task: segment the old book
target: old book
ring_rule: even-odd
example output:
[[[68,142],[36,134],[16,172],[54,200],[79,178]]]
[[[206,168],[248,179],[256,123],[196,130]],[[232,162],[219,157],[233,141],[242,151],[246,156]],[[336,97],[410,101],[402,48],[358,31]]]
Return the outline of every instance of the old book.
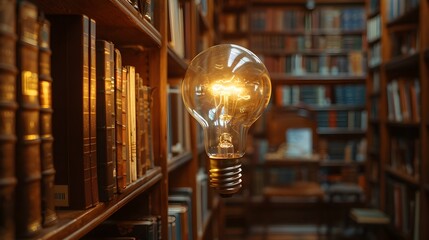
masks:
[[[57,82],[53,86],[53,132],[55,140],[54,145],[54,162],[56,170],[55,187],[55,206],[75,209],[84,209],[94,206],[98,203],[98,187],[94,189],[90,176],[95,174],[91,171],[90,119],[89,52],[89,17],[82,15],[52,15],[47,19],[51,21],[52,77]]]
[[[17,52],[17,65],[19,73],[17,79],[16,97],[18,105],[18,109],[16,113],[16,129],[17,141],[15,151],[16,162],[15,165],[16,176],[18,181],[16,194],[15,209],[15,214],[16,234],[18,237],[31,236],[37,233],[41,228],[41,175],[40,152],[39,119],[39,102],[38,79],[38,8],[33,4],[26,1],[20,1],[17,8],[17,33],[18,37]]]
[[[137,171],[137,176],[142,177],[146,173],[147,169],[146,161],[145,134],[146,130],[145,125],[146,120],[144,110],[144,94],[143,79],[140,74],[136,74],[136,132],[136,145]]]
[[[129,163],[128,154],[129,151],[128,146],[128,115],[127,111],[128,107],[128,91],[127,87],[128,83],[128,71],[126,67],[122,67],[122,127],[123,145],[122,149],[123,169],[123,175],[125,183],[127,186],[130,182],[130,178],[128,176]]]
[[[98,152],[97,141],[97,128],[96,124],[97,120],[97,94],[96,63],[96,23],[94,19],[89,19],[89,83],[89,118],[90,126],[89,130],[90,146],[90,165],[91,187],[94,191],[92,193],[92,198],[97,202],[99,201],[99,197],[97,189],[98,189],[98,185],[97,156]]]
[[[52,132],[52,87],[51,66],[50,32],[50,22],[43,17],[41,17],[39,21],[40,23],[38,44],[39,48],[39,91],[40,113],[39,113],[41,145],[40,151],[42,179],[42,186],[41,190],[42,196],[42,220],[44,226],[49,226],[56,222],[57,218],[54,202],[54,188],[55,170],[53,160],[53,144],[54,140]]]
[[[2,199],[0,206],[0,239],[15,239],[14,210],[15,201],[14,196],[16,183],[15,170],[15,144],[16,140],[15,127],[15,112],[17,107],[16,98],[16,77],[17,73],[16,64],[16,21],[15,0],[0,0],[0,92],[0,117],[2,120],[2,124],[0,124],[0,150],[1,155],[0,168],[0,199]]]
[[[98,148],[97,157],[98,182],[99,190],[99,197],[101,201],[108,201],[112,199],[114,192],[115,179],[114,178],[114,157],[115,153],[114,148],[115,115],[114,94],[114,84],[112,80],[114,68],[113,62],[114,54],[114,50],[113,43],[103,40],[97,40],[96,48],[97,50],[97,102],[97,144]]]
[[[122,59],[120,51],[117,49],[115,49],[114,57],[115,63],[114,69],[115,73],[114,82],[115,80],[115,89],[114,93],[115,103],[115,120],[116,126],[115,124],[116,142],[116,175],[117,191],[120,192],[126,187],[126,178],[125,174],[126,174],[124,163],[123,154],[123,134],[122,107],[122,95],[123,90],[122,85]]]
[[[129,182],[133,182],[137,180],[137,170],[136,147],[136,111],[135,92],[136,94],[135,87],[136,78],[135,71],[135,66],[126,66],[127,70],[127,134],[128,142],[127,140],[128,146],[128,167],[127,178],[129,178]]]
[[[152,123],[151,119],[152,115],[151,116],[152,102],[152,94],[153,88],[145,85],[143,87],[143,109],[144,113],[143,120],[144,118],[143,125],[144,130],[145,128],[143,139],[144,137],[144,143],[145,153],[144,157],[146,161],[146,165],[147,169],[150,169],[154,167],[153,147],[152,134]]]

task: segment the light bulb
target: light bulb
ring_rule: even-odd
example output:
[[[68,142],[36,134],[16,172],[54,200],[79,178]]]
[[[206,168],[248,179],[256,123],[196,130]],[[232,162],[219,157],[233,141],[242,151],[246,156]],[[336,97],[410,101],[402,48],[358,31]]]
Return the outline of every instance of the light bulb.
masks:
[[[229,44],[221,44],[209,48],[198,54],[190,63],[182,83],[182,97],[185,105],[190,114],[199,122],[203,129],[205,150],[210,159],[210,184],[222,197],[231,196],[240,190],[242,182],[241,165],[241,158],[245,155],[247,136],[249,128],[263,113],[269,102],[271,94],[271,83],[268,71],[260,59],[253,53],[247,49],[237,45]]]

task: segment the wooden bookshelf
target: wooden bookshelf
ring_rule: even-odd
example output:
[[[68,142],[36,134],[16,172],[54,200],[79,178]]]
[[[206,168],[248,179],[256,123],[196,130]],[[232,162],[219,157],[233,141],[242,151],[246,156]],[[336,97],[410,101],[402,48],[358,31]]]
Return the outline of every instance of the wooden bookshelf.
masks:
[[[133,118],[142,117],[138,113],[144,108],[151,117],[151,125],[144,128],[145,134],[151,129],[150,142],[144,149],[145,153],[153,149],[153,154],[149,157],[139,152],[135,160],[146,167],[136,178],[128,181],[125,188],[117,189],[116,162],[114,171],[105,173],[114,177],[114,192],[110,199],[91,202],[92,206],[84,206],[78,210],[64,206],[56,208],[57,221],[48,226],[43,226],[40,231],[24,239],[72,239],[91,238],[97,228],[108,220],[132,218],[136,216],[150,216],[158,219],[154,226],[161,230],[156,239],[169,239],[168,215],[169,193],[176,188],[186,188],[191,190],[191,205],[186,207],[192,208],[192,226],[197,226],[198,206],[204,198],[208,207],[202,230],[194,227],[189,234],[194,239],[218,239],[220,228],[219,218],[221,201],[217,195],[206,187],[202,193],[196,178],[200,168],[208,172],[208,164],[199,159],[206,154],[200,146],[196,121],[192,120],[184,108],[181,117],[187,127],[180,130],[187,142],[185,151],[170,158],[167,153],[169,147],[166,141],[177,129],[170,130],[167,125],[172,116],[168,116],[168,85],[179,86],[186,72],[189,61],[201,51],[214,44],[214,0],[195,1],[175,0],[180,9],[171,9],[170,0],[154,1],[136,1],[120,0],[97,0],[93,1],[77,0],[54,1],[28,0],[28,4],[33,4],[40,16],[56,23],[66,20],[58,18],[62,15],[79,15],[85,23],[86,16],[91,27],[77,25],[82,36],[82,51],[85,59],[84,66],[76,66],[94,74],[85,77],[91,84],[83,87],[88,94],[83,96],[84,100],[95,102],[89,95],[101,91],[94,86],[98,76],[95,71],[96,55],[95,40],[104,40],[112,43],[122,57],[120,72],[125,71],[121,68],[130,65],[141,79],[141,85],[136,85],[136,100],[143,89],[142,85],[150,87],[153,91],[148,95],[153,106],[143,107],[142,102],[134,102],[137,109]],[[177,18],[183,28],[182,36],[178,35],[179,30],[170,25],[169,19]],[[99,185],[102,174],[92,171],[98,166],[91,165],[90,173],[92,178],[97,173],[99,178],[94,178]],[[95,114],[95,103],[89,107],[84,114]],[[172,35],[184,38],[174,44],[170,41]],[[56,54],[65,59],[68,55],[52,51],[48,53]],[[54,159],[65,159],[65,156],[52,155]],[[89,131],[86,124],[84,129],[76,129],[77,132]],[[91,185],[92,191],[100,191],[97,186]],[[95,115],[91,115],[94,125],[90,128],[95,129]],[[92,149],[91,155],[95,152],[94,143],[90,142]],[[54,78],[55,85],[64,79]],[[38,66],[40,62],[30,61],[32,65]],[[97,164],[98,159],[93,158],[91,164]],[[143,132],[143,127],[136,124],[139,131]],[[4,4],[15,4],[15,1],[8,1]],[[51,46],[61,41],[51,41]],[[109,90],[118,90],[115,85]],[[18,40],[14,34],[11,40]],[[113,121],[113,127],[120,123]],[[110,107],[118,102],[110,102]],[[17,17],[14,22],[22,21]],[[18,32],[13,23],[13,30]],[[131,161],[127,156],[124,161]],[[0,239],[7,238],[2,236],[0,231]],[[53,134],[54,139],[60,136]],[[75,144],[72,139],[69,144]],[[114,52],[111,51],[112,61]],[[52,101],[51,97],[45,101]],[[21,47],[16,44],[17,50]]]
[[[369,146],[377,142],[379,154],[375,155],[368,151],[368,160],[377,168],[373,169],[368,165],[368,179],[376,180],[369,185],[368,194],[375,188],[379,193],[377,197],[369,195],[370,201],[386,213],[391,220],[387,233],[387,238],[410,239],[425,239],[429,237],[429,232],[426,227],[428,220],[428,195],[424,188],[427,182],[428,156],[427,144],[429,130],[426,124],[428,116],[426,112],[428,91],[427,81],[429,77],[425,60],[425,51],[429,45],[428,37],[427,16],[429,12],[428,1],[410,1],[398,8],[395,0],[383,1],[367,0],[367,6],[376,5],[377,14],[372,14],[372,9],[368,8],[367,20],[380,16],[379,29],[380,40],[375,43],[371,41],[367,43],[369,49],[377,44],[381,44],[380,50],[381,64],[376,68],[370,68],[366,85],[371,88],[376,75],[380,91],[380,96],[368,96],[368,108],[378,105],[379,112],[377,117],[379,121],[369,125],[367,136]],[[415,84],[420,90],[419,98],[415,98],[420,113],[419,118],[403,119],[392,119],[392,111],[398,111],[398,104],[392,105],[392,87],[395,81]],[[404,169],[404,165],[393,161],[406,161],[407,158],[399,156],[399,151],[405,151],[414,156],[412,162],[408,164],[408,169]],[[404,206],[411,216],[401,216],[402,208],[392,207],[399,202],[394,196],[398,196],[407,200]],[[398,44],[402,36],[407,34],[413,39],[406,43]],[[371,177],[372,171],[376,171],[379,178],[375,179]],[[401,111],[407,112],[407,105],[403,105]],[[403,224],[412,224],[406,230]],[[404,142],[410,144],[405,148]],[[399,46],[403,51],[398,51]],[[415,37],[415,31],[419,33]]]

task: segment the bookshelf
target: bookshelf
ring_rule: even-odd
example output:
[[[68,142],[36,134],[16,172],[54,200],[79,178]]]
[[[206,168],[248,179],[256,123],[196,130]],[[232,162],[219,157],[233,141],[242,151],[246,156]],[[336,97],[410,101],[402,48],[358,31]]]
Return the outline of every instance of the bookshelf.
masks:
[[[369,116],[367,136],[369,148],[367,154],[368,204],[373,207],[380,208],[389,216],[390,220],[387,230],[388,238],[409,239],[427,239],[429,233],[424,226],[427,225],[428,195],[425,187],[427,182],[427,139],[428,133],[426,108],[427,94],[428,67],[425,56],[428,45],[428,27],[426,26],[428,10],[428,1],[409,1],[403,2],[394,0],[384,1],[368,0],[367,5],[368,35],[373,37],[367,41],[369,55],[367,83],[368,94],[367,99],[367,105]]]
[[[215,239],[219,234],[220,199],[208,188],[207,181],[199,182],[198,173],[207,171],[205,154],[197,144],[197,125],[184,110],[169,113],[169,109],[181,109],[180,82],[185,73],[188,61],[200,51],[213,44],[213,0],[191,1],[180,0],[172,1],[97,0],[93,1],[49,1],[29,0],[27,9],[20,7],[21,1],[1,1],[0,12],[6,13],[10,22],[2,23],[12,27],[0,30],[1,47],[4,51],[3,40],[14,52],[16,47],[17,63],[0,67],[2,76],[1,85],[5,88],[3,77],[4,71],[8,77],[25,70],[24,60],[31,66],[40,66],[40,91],[36,90],[30,93],[48,94],[52,91],[52,98],[44,95],[40,99],[41,114],[52,116],[53,134],[45,121],[42,129],[53,135],[54,149],[56,141],[71,149],[82,142],[81,155],[83,159],[72,159],[85,164],[82,171],[69,174],[79,182],[84,182],[83,175],[89,174],[91,194],[87,197],[81,189],[65,192],[75,199],[88,198],[89,204],[72,207],[69,202],[59,207],[58,197],[46,200],[45,185],[32,183],[33,196],[20,200],[16,210],[38,204],[42,201],[53,201],[56,205],[53,221],[42,225],[42,214],[38,213],[47,209],[29,209],[29,215],[21,210],[15,220],[11,211],[1,213],[1,220],[6,219],[6,225],[0,225],[0,238],[53,239],[82,239],[96,237],[113,237],[98,235],[106,222],[147,217],[153,220],[150,226],[152,239],[168,239],[168,235],[173,226],[169,220],[171,197],[179,196],[185,199],[189,222],[180,222],[184,226],[189,226],[188,239]],[[10,177],[13,181],[7,187],[13,186],[17,196],[24,196],[25,181],[31,176],[21,176],[26,169],[20,168],[20,175]],[[50,44],[40,45],[40,50],[32,50],[25,44],[25,35],[47,40]],[[33,182],[49,181],[54,169],[41,169],[45,172],[34,172]],[[59,164],[65,157],[54,150],[50,159],[58,175],[64,173]],[[57,87],[69,80],[66,73],[81,72],[82,76],[73,75],[76,82],[63,92]],[[83,134],[83,139],[65,138],[56,132],[62,128]],[[17,116],[38,109],[38,105],[29,107],[21,102],[19,94]],[[86,122],[73,128],[68,125],[61,125],[57,119],[73,119],[78,122],[81,117]],[[57,108],[63,100],[69,98],[68,93],[77,92],[83,97],[76,96],[64,110]],[[99,128],[96,119],[101,106],[105,109],[106,124]],[[51,24],[39,34],[38,26],[31,30],[41,19],[46,19]],[[98,130],[107,132],[106,147],[99,136]],[[199,215],[204,215],[204,224],[199,228],[190,228],[197,225]],[[96,49],[96,40],[105,40],[105,49]],[[96,93],[105,96],[105,102],[95,104]],[[173,154],[170,148],[169,140],[180,145]],[[113,185],[99,186],[102,175]],[[41,134],[42,144],[49,144],[51,139]],[[74,116],[68,115],[79,110],[78,104],[83,103],[81,113]],[[19,121],[21,125],[38,126],[30,121]],[[127,135],[127,128],[135,125],[136,131]],[[42,158],[42,167],[52,167],[48,161]],[[61,62],[69,62],[69,67],[60,70]],[[99,187],[106,191],[106,196],[98,195]],[[84,59],[81,67],[76,59],[78,55]],[[126,81],[136,80],[132,87],[127,87]],[[104,90],[99,90],[104,84],[96,83],[100,78],[105,82]],[[116,105],[120,102],[124,107],[117,113]],[[40,60],[31,57],[36,53],[41,54]],[[1,185],[1,194],[10,194]],[[121,91],[122,97],[109,98]],[[108,152],[109,157],[94,158],[101,155]],[[173,101],[168,100],[173,91],[175,95]],[[31,21],[23,21],[27,13]],[[96,171],[103,164],[105,171]],[[15,168],[10,167],[6,171],[13,173]],[[128,147],[126,155],[119,154]],[[63,24],[70,24],[66,32]],[[18,142],[26,142],[19,135]],[[119,185],[119,178],[127,182]],[[69,37],[75,39],[73,43],[69,43]],[[55,188],[55,194],[63,193]],[[32,216],[36,224],[31,226]],[[52,83],[52,89],[45,87]],[[2,114],[2,121],[8,116]],[[19,185],[12,185],[16,179]],[[44,193],[42,200],[37,197]],[[60,52],[63,48],[70,52]],[[8,109],[1,107],[2,113]],[[121,143],[119,136],[125,137]],[[3,156],[6,148],[1,148]],[[2,181],[8,177],[1,175]],[[39,150],[31,152],[37,155]],[[97,75],[102,68],[102,75]],[[122,83],[115,83],[122,78]],[[74,86],[81,86],[77,91]],[[67,42],[66,47],[60,44]],[[129,165],[121,165],[135,161]],[[38,158],[33,163],[38,164]]]

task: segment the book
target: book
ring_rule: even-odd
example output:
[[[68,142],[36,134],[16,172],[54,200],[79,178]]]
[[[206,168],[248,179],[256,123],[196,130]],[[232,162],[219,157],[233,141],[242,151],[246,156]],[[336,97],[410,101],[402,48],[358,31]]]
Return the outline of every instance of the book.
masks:
[[[27,1],[19,1],[17,8],[17,34],[18,36],[16,61],[18,70],[16,90],[16,96],[18,107],[16,114],[16,133],[17,139],[15,151],[15,169],[17,180],[17,185],[15,199],[15,227],[17,237],[22,237],[33,236],[42,228],[41,209],[41,170],[40,153],[41,141],[39,133],[39,113],[38,64],[38,31],[39,27],[37,6]]]
[[[351,214],[352,219],[359,223],[374,224],[386,224],[390,222],[389,218],[385,213],[378,209],[354,208],[356,209],[352,209],[350,214]]]
[[[183,205],[187,207],[187,211],[188,217],[187,215],[188,223],[187,223],[189,234],[189,240],[193,240],[193,230],[192,225],[193,227],[192,214],[193,210],[192,197],[193,192],[192,188],[188,187],[176,187],[178,188],[173,188],[169,190],[169,194],[168,199],[169,204],[178,204]]]
[[[128,76],[128,71],[126,67],[122,67],[122,134],[123,140],[122,149],[123,171],[123,177],[125,182],[125,186],[129,184],[130,183],[130,179],[128,176],[128,168],[129,170],[128,161],[129,163],[128,154],[129,151],[128,146],[128,140],[129,142],[128,135],[128,99],[127,101],[128,95],[128,88],[127,90],[128,81],[127,74]]]
[[[99,197],[101,201],[108,201],[113,198],[115,182],[114,173],[115,153],[115,115],[114,82],[112,82],[112,78],[114,75],[114,47],[113,43],[103,40],[97,40],[96,45],[97,58],[96,59],[97,63],[96,67],[97,91],[96,123],[97,129],[97,173],[98,179]]]
[[[53,159],[53,144],[54,140],[52,130],[52,116],[53,112],[52,107],[52,89],[51,64],[50,35],[50,22],[43,17],[39,19],[40,24],[38,44],[39,48],[39,93],[40,111],[39,115],[41,144],[40,152],[42,179],[41,197],[42,205],[42,216],[43,226],[49,226],[55,223],[57,219],[54,202],[54,189],[55,171]]]
[[[188,240],[189,238],[189,229],[188,222],[189,224],[188,217],[188,207],[184,205],[180,204],[175,204],[169,203],[168,208],[168,214],[171,215],[175,216],[176,220],[176,239],[179,240]]]
[[[88,66],[89,72],[89,121],[90,125],[89,129],[90,157],[90,169],[91,187],[95,191],[91,192],[93,200],[97,202],[99,201],[98,188],[98,184],[97,157],[98,153],[97,148],[97,128],[96,124],[97,120],[97,95],[96,62],[96,23],[94,19],[89,19],[89,68]]]
[[[14,212],[16,179],[15,172],[15,150],[16,134],[14,125],[15,123],[15,112],[17,107],[16,98],[16,79],[17,75],[16,60],[16,12],[15,10],[16,4],[15,0],[0,0],[0,29],[0,117],[2,120],[2,124],[0,124],[0,136],[2,140],[0,143],[0,152],[2,156],[0,163],[0,198],[2,202],[0,205],[0,239],[14,239],[15,235]]]
[[[128,168],[127,177],[129,182],[133,182],[137,180],[137,173],[136,142],[136,104],[135,100],[136,90],[135,92],[136,81],[135,66],[126,66],[127,70],[127,120],[128,156]]]
[[[122,74],[122,61],[121,52],[117,49],[115,49],[114,57],[115,63],[114,69],[115,73],[114,79],[115,83],[115,89],[114,93],[115,103],[115,119],[116,151],[116,173],[117,191],[120,192],[126,187],[126,169],[124,164],[125,159],[123,157],[123,145],[124,141],[123,132],[124,125],[123,124],[123,118],[122,113],[123,99]]]
[[[154,216],[144,216],[133,219],[113,219],[105,221],[98,226],[90,233],[90,237],[96,237],[97,239],[105,237],[133,237],[137,240],[158,240],[159,226],[157,218]]]
[[[146,153],[145,143],[146,139],[145,138],[145,133],[148,131],[145,127],[145,122],[146,122],[144,110],[144,98],[143,79],[140,74],[136,73],[136,87],[135,85],[136,93],[135,97],[136,105],[136,148],[137,170],[137,177],[142,177],[146,173],[148,166],[146,163],[146,156],[145,151]]]
[[[152,116],[151,112],[152,108],[152,93],[154,88],[152,88],[149,86],[144,85],[143,88],[143,100],[144,114],[143,119],[145,120],[143,123],[143,128],[145,129],[144,138],[145,157],[147,169],[150,169],[154,167],[153,141],[152,138]]]
[[[55,184],[55,205],[60,208],[79,209],[85,209],[95,206],[98,202],[98,187],[96,182],[91,181],[96,175],[96,171],[91,171],[91,144],[90,140],[91,134],[90,111],[90,87],[89,50],[90,19],[84,15],[47,15],[48,19],[51,23],[52,77],[57,82],[52,86],[53,118],[53,132],[55,140],[54,145],[54,164],[56,169]],[[92,154],[96,154],[95,148]]]

